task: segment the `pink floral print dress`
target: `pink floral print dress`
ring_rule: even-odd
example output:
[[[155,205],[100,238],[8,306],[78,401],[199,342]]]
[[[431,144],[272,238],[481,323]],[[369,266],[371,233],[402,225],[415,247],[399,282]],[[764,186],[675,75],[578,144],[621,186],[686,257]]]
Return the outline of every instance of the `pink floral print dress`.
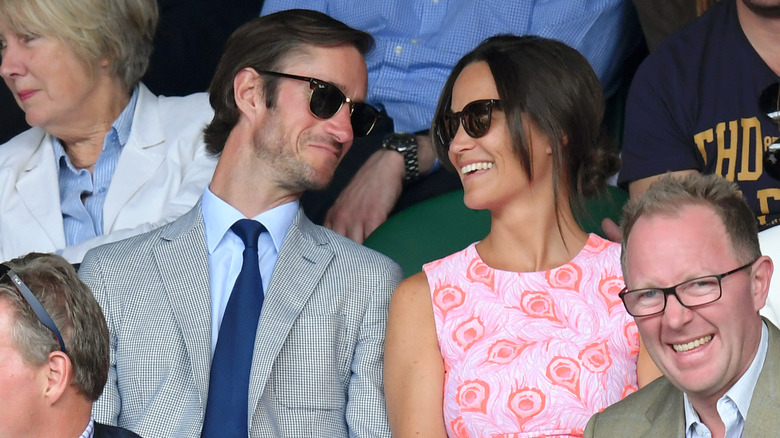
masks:
[[[437,334],[445,366],[444,399],[444,419],[450,437],[507,437],[582,436],[589,417],[637,389],[636,364],[639,348],[639,339],[635,323],[625,310],[618,296],[624,284],[620,268],[620,246],[591,233],[583,250],[567,264],[544,272],[518,273],[492,269],[481,260],[474,244],[459,252],[424,266],[431,291]]]

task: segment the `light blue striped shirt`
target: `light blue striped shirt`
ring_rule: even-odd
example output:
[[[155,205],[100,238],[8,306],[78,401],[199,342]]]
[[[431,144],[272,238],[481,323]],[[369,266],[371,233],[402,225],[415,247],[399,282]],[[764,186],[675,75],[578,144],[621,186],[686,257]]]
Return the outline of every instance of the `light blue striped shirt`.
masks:
[[[741,437],[756,384],[764,364],[768,347],[768,331],[766,324],[762,322],[762,328],[761,337],[757,353],[747,371],[739,379],[717,402],[717,410],[726,428],[725,438],[736,438]],[[686,425],[686,438],[711,438],[711,433],[707,426],[700,422],[700,418],[691,404],[687,394],[684,394],[684,401]]]
[[[375,49],[366,56],[369,80],[368,102],[379,108],[384,108],[392,119],[396,132],[417,132],[429,128],[443,85],[457,61],[486,38],[500,33],[531,34],[560,40],[580,51],[589,60],[609,95],[618,83],[626,56],[641,40],[638,23],[630,1],[626,0],[394,0],[355,1],[351,0],[264,0],[261,16],[285,9],[302,8],[323,12],[353,27],[370,33],[376,40]]]
[[[85,431],[78,437],[81,438],[93,438],[94,434],[94,419],[90,416],[90,420]]]
[[[58,138],[53,140],[55,159],[58,164],[60,197],[66,245],[71,246],[104,234],[103,225],[103,208],[113,174],[116,168],[123,149],[129,138],[139,92],[137,86],[128,104],[113,123],[105,137],[102,151],[92,173],[85,169],[75,169]]]
[[[211,323],[212,327],[211,346],[212,356],[215,349],[221,323],[232,290],[242,266],[244,245],[242,241],[230,228],[237,220],[246,218],[243,214],[229,204],[212,193],[207,186],[201,201],[201,208],[205,229],[205,234],[209,257],[209,272],[211,303]],[[276,262],[285,237],[297,214],[299,202],[295,201],[281,205],[257,215],[253,219],[263,224],[268,231],[261,234],[258,239],[258,252],[263,291],[267,292]]]

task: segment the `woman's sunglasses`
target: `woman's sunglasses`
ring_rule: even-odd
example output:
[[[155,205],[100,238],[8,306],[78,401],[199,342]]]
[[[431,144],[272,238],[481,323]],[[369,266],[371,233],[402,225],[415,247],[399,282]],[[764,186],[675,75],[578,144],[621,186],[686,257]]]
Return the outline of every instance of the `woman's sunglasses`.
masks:
[[[28,304],[41,323],[51,331],[58,342],[60,347],[60,351],[67,354],[64,341],[61,333],[46,310],[28,287],[12,269],[4,264],[0,264],[0,279],[6,276],[17,291]]]
[[[491,126],[492,112],[493,108],[501,108],[500,101],[495,99],[487,99],[483,100],[478,100],[468,103],[461,112],[454,113],[449,109],[443,114],[438,135],[440,136],[442,143],[449,146],[457,133],[460,125],[462,125],[466,133],[473,138],[479,138],[487,134]]]
[[[763,92],[759,99],[759,109],[763,112],[774,122],[780,127],[780,82],[769,85]],[[779,140],[768,146],[764,153],[764,168],[767,173],[776,179],[780,179],[780,140]]]
[[[345,102],[349,103],[352,128],[354,137],[363,137],[369,134],[380,117],[379,111],[366,103],[353,101],[349,98],[334,84],[314,78],[269,71],[261,71],[257,73],[309,82],[311,93],[309,99],[309,109],[314,116],[321,119],[329,119],[338,113]]]

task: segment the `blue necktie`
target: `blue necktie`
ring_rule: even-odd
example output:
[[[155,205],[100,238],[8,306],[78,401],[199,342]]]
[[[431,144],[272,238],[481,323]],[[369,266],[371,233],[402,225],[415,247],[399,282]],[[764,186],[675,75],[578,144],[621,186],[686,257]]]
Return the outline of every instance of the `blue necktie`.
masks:
[[[244,242],[243,263],[227,304],[221,325],[211,366],[208,398],[202,434],[203,438],[232,437],[240,437],[244,438],[248,436],[248,401],[249,381],[257,326],[263,302],[263,292],[259,266],[257,242],[260,234],[265,228],[260,222],[247,219],[240,219],[230,228]]]

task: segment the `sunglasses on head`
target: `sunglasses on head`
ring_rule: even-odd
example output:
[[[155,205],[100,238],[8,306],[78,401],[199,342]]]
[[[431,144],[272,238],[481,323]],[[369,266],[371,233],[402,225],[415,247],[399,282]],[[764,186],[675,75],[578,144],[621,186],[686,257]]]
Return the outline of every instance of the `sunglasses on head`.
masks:
[[[763,112],[780,127],[780,81],[770,85],[763,91],[759,99],[759,109]],[[780,179],[780,139],[771,144],[764,152],[764,168],[768,174],[776,179]]]
[[[48,313],[44,308],[39,301],[28,287],[12,269],[4,264],[0,264],[0,279],[4,277],[8,277],[15,288],[31,308],[41,323],[51,331],[59,343],[60,349],[63,353],[67,354],[63,338],[59,330]]]
[[[479,138],[487,134],[491,126],[492,112],[493,108],[501,108],[499,100],[493,99],[485,99],[483,100],[478,100],[468,103],[461,112],[454,113],[449,109],[443,114],[439,134],[443,144],[449,145],[456,135],[460,125],[462,125],[466,133],[473,138]]]
[[[345,102],[349,103],[352,128],[354,137],[363,137],[369,134],[380,117],[379,111],[364,102],[355,102],[346,96],[336,85],[314,78],[269,71],[259,71],[258,73],[263,74],[308,82],[311,90],[309,101],[310,112],[317,118],[326,119],[333,117],[338,113]]]

